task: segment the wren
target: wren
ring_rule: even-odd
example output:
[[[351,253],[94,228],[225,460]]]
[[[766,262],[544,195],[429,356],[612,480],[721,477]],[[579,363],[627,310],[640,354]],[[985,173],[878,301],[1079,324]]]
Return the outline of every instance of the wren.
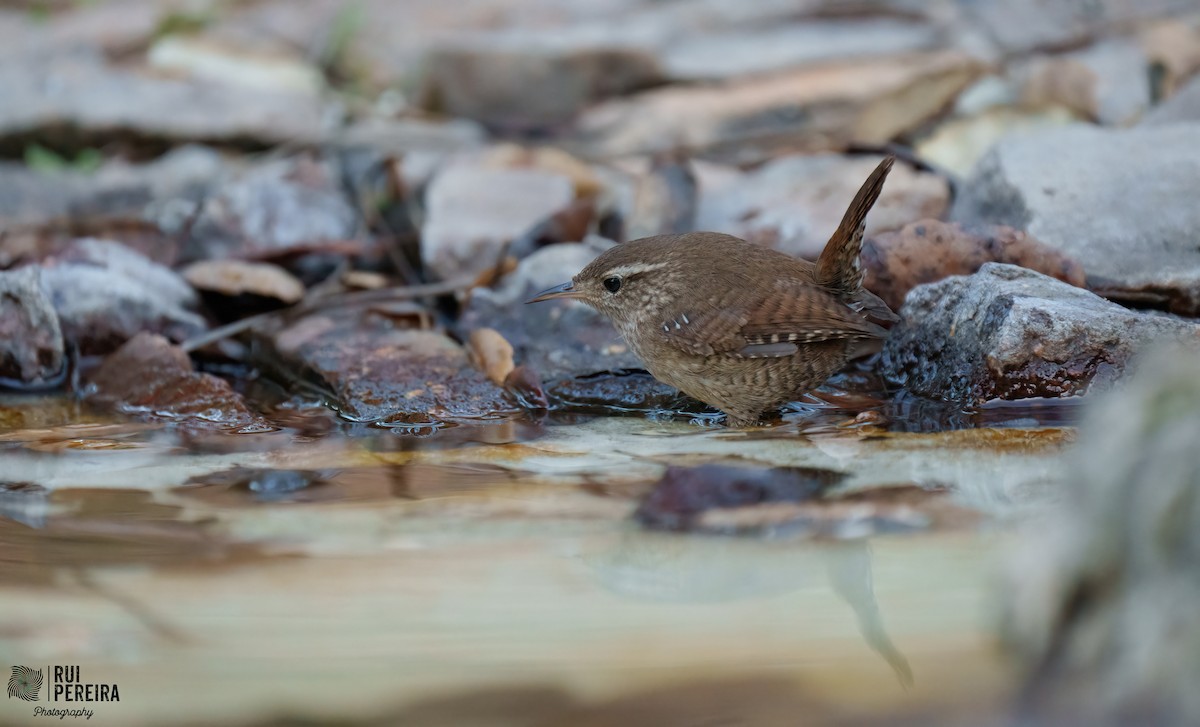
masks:
[[[569,282],[542,292],[528,303],[560,298],[577,298],[611,319],[648,371],[656,378],[726,413],[729,426],[755,425],[763,414],[824,383],[851,359],[878,350],[895,315],[882,300],[862,287],[861,251],[865,217],[878,198],[894,159],[888,156],[876,168],[861,187],[815,264],[730,235],[710,232],[655,236],[626,242],[603,252]]]

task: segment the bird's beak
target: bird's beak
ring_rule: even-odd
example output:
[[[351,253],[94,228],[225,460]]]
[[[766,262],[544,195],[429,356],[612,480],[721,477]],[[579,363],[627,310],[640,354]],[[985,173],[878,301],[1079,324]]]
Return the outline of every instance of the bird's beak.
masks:
[[[526,302],[528,304],[552,299],[567,298],[571,298],[578,299],[583,297],[582,293],[574,289],[572,281],[548,289],[541,292]]]

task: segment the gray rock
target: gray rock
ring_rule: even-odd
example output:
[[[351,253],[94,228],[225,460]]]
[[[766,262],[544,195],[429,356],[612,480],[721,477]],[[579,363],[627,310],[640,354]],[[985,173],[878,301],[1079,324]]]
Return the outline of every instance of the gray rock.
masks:
[[[359,214],[343,194],[335,165],[323,160],[300,156],[265,163],[238,172],[202,201],[202,207],[190,222],[186,255],[190,259],[221,257],[262,257],[289,252],[293,249],[354,238],[358,227]]]
[[[85,354],[108,353],[143,331],[161,334],[177,343],[206,330],[205,320],[193,311],[198,301],[196,293],[183,278],[171,270],[116,242],[96,239],[80,239],[72,243],[67,249],[44,262],[43,283],[58,314],[66,340],[75,345]]]
[[[806,22],[717,33],[688,35],[668,45],[663,52],[663,64],[667,75],[673,80],[695,81],[723,79],[737,76],[777,71],[810,64],[928,49],[938,42],[936,29],[923,23],[884,18],[860,20],[810,20]]]
[[[959,0],[967,22],[983,31],[1001,55],[1012,56],[1036,50],[1051,50],[1076,46],[1117,28],[1194,9],[1194,0],[1090,0],[1084,3],[1077,0],[1009,0],[1005,2],[992,2],[976,0]]]
[[[533,168],[519,169],[496,168],[469,161],[450,164],[434,177],[426,193],[427,216],[422,230],[421,253],[425,265],[443,279],[479,272],[494,265],[502,245],[531,230],[534,226],[568,207],[576,196],[572,183],[566,175]]]
[[[1082,264],[1089,278],[1089,287],[1115,299],[1157,304],[1183,315],[1200,315],[1200,206],[1195,204],[1195,184],[1200,177],[1200,125],[1179,124],[1112,131],[1079,125],[1003,140],[980,161],[955,203],[951,217],[968,225],[983,223],[1003,224],[1027,231],[1043,243],[1059,249]]]
[[[265,92],[260,89],[154,76],[111,66],[97,53],[94,57],[60,56],[49,58],[23,58],[0,65],[0,87],[5,91],[5,103],[0,106],[0,141],[37,135],[71,146],[88,146],[133,137],[154,142],[185,142],[197,140],[239,144],[251,140],[260,144],[319,143],[325,135],[325,107],[315,94]]]
[[[186,146],[174,150],[153,162],[139,165],[118,161],[108,162],[92,174],[64,172],[36,172],[21,164],[0,163],[0,227],[35,226],[62,219],[141,217],[144,210],[154,200],[181,198],[199,199],[226,169],[219,154],[211,149],[197,146]]]
[[[1064,106],[1086,118],[1105,125],[1122,126],[1133,124],[1149,107],[1151,102],[1150,57],[1135,41],[1122,38],[1102,41],[1080,51],[1034,60],[1026,70],[1020,100],[1028,107]]]
[[[1184,122],[1195,123],[1200,123],[1200,76],[1197,76],[1167,100],[1154,108],[1145,116],[1141,123],[1142,126],[1157,126]]]
[[[500,127],[517,128],[543,127],[565,122],[591,102],[650,86],[663,78],[656,58],[645,50],[622,41],[619,37],[593,40],[565,30],[558,33],[506,33],[479,35],[436,48],[425,61],[425,102],[437,110]]]
[[[1028,524],[1004,565],[1001,635],[1025,671],[1027,706],[1051,718],[1036,724],[1127,724],[1194,725],[1200,721],[1200,608],[1200,466],[1200,350],[1168,347],[1135,362],[1129,382],[1087,408],[1057,507]]]
[[[0,380],[6,380],[18,385],[40,386],[50,383],[62,372],[65,362],[63,338],[58,318],[50,299],[41,285],[42,271],[38,266],[28,266],[16,270],[0,272]]]
[[[1131,311],[1094,294],[1024,268],[986,262],[975,275],[953,277],[911,290],[900,313],[902,319],[886,341],[881,362],[883,373],[918,395],[978,405],[988,400],[1070,396],[1108,385],[1121,375],[1130,357],[1145,344],[1158,339],[1200,340],[1200,325],[1167,316]]]

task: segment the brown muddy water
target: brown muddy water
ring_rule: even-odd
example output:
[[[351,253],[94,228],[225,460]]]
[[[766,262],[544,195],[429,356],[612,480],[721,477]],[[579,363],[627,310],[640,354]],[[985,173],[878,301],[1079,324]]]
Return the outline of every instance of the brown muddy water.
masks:
[[[277,431],[255,434],[199,433],[100,414],[67,397],[0,398],[0,662],[40,668],[77,664],[84,683],[117,684],[121,701],[88,704],[98,724],[402,724],[406,725],[947,724],[996,714],[1008,706],[1016,682],[995,644],[994,565],[1016,523],[1047,500],[1061,474],[1058,452],[1073,439],[1074,407],[1029,405],[950,414],[921,402],[891,402],[885,417],[861,416],[825,404],[798,407],[773,427],[743,433],[667,416],[513,418],[421,428],[350,425],[303,403],[276,410]],[[713,464],[764,473],[717,508],[692,514],[678,533],[641,525],[632,515],[658,480],[713,471]],[[832,473],[818,498],[777,497],[775,473]],[[35,703],[0,701],[0,723],[28,724]]]

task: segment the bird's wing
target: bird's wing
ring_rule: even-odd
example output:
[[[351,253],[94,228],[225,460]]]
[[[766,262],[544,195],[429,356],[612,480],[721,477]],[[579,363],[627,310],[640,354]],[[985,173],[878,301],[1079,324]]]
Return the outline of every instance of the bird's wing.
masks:
[[[795,354],[800,345],[823,341],[857,339],[880,339],[886,335],[886,331],[825,290],[806,282],[784,279],[776,282],[775,286],[749,305],[713,306],[703,310],[681,311],[661,324],[662,338],[680,350],[697,355],[726,355],[744,358],[779,357]]]

